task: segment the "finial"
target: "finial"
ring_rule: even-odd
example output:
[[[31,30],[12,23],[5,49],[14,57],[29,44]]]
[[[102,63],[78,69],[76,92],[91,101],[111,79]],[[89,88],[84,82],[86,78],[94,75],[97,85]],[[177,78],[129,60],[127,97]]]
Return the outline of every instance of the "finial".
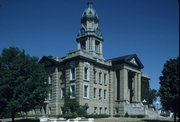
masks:
[[[90,0],[88,0],[88,7],[91,8],[92,8],[92,6],[93,2]]]

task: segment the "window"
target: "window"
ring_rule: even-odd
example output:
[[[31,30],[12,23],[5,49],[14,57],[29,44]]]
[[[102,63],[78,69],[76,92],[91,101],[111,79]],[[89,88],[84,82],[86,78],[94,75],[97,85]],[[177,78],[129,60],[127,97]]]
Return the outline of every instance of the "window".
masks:
[[[75,98],[76,92],[76,85],[74,84],[70,84],[70,98]]]
[[[83,90],[84,88],[83,93],[83,97],[85,98],[89,98],[89,85],[88,84],[84,84],[84,86]]]
[[[49,75],[48,79],[48,83],[51,84],[52,84],[52,75]]]
[[[99,76],[99,83],[102,84],[102,76],[101,78],[102,73],[100,71]]]
[[[94,87],[93,94],[93,98],[96,98],[96,93],[97,89],[95,88]]]
[[[103,89],[99,89],[99,99],[102,99],[102,94],[101,96],[102,92],[101,94],[102,90]]]
[[[107,85],[107,76],[108,75],[104,74],[104,85]]]
[[[104,90],[104,99],[106,99],[107,92],[108,91]]]
[[[84,67],[84,80],[89,80],[89,68],[88,67]]]
[[[89,81],[89,76],[90,72],[89,74],[90,70],[90,64],[87,62],[85,62],[84,65],[83,78],[85,80]]]
[[[76,78],[76,73],[75,69],[76,71],[75,67],[72,67],[70,70],[70,80],[75,80]]]
[[[52,100],[52,89],[50,89],[48,96],[48,100]]]
[[[48,100],[52,100],[52,75],[49,75],[48,79],[48,83],[50,87],[50,89],[48,95]]]
[[[83,41],[79,44],[81,44],[81,49],[85,50],[86,48],[86,41]]]
[[[62,88],[61,91],[61,99],[63,99],[65,95],[65,88]]]
[[[97,114],[97,107],[94,107],[94,114]]]
[[[99,110],[99,114],[102,114],[102,107],[100,107]]]
[[[104,114],[107,114],[107,108],[105,106],[104,110]]]
[[[100,42],[96,41],[95,42],[95,52],[98,53],[100,52]]]
[[[93,81],[94,79],[94,83],[98,83],[96,81],[96,72],[95,69],[93,75],[94,73],[93,77],[94,75]]]
[[[65,82],[65,75],[63,74],[66,74],[62,72],[59,79],[60,79],[60,82],[63,83]]]

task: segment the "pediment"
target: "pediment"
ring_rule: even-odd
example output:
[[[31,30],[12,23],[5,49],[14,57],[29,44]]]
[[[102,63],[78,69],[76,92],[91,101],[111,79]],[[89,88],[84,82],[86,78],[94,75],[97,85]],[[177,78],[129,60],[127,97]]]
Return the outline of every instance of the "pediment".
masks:
[[[112,60],[112,64],[115,65],[127,64],[138,68],[141,69],[145,67],[143,65],[137,56],[136,54],[131,54],[133,55],[129,55],[118,57],[119,58],[110,59]]]
[[[50,66],[55,64],[53,63],[57,63],[56,62],[55,60],[45,56],[38,62],[45,65],[43,66]]]
[[[132,58],[129,62],[133,64],[138,66],[138,64],[135,58]]]

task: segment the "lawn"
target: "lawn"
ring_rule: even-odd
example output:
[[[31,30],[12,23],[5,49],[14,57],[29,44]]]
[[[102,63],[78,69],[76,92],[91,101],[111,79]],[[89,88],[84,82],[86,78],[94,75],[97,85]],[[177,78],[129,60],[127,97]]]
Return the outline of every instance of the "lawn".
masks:
[[[144,118],[128,118],[120,117],[118,118],[109,118],[99,119],[95,119],[95,121],[93,122],[173,122],[173,120],[168,118],[160,118],[156,119]]]
[[[160,118],[156,119],[144,118],[127,118],[121,117],[117,118],[113,117],[114,118],[109,117],[111,118],[105,118],[97,119],[96,118],[94,122],[173,122],[173,121],[172,117],[171,119],[169,118]],[[18,119],[17,118],[15,122],[39,122],[39,119],[31,119],[33,118],[29,119],[19,119],[21,118]],[[11,122],[10,119],[6,119],[6,122]],[[0,122],[2,122],[2,120],[0,120]]]

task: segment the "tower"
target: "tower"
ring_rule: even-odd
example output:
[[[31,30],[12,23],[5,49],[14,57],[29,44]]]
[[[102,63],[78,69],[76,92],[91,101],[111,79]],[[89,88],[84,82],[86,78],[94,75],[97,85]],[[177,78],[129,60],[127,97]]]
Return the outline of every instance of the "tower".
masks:
[[[82,26],[77,36],[77,38],[76,40],[78,44],[78,50],[82,50],[89,53],[94,57],[99,59],[103,59],[102,46],[103,38],[100,31],[99,26],[99,21],[98,16],[96,12],[92,7],[93,4],[91,0],[88,1],[88,6],[85,10],[82,15],[81,22]]]

